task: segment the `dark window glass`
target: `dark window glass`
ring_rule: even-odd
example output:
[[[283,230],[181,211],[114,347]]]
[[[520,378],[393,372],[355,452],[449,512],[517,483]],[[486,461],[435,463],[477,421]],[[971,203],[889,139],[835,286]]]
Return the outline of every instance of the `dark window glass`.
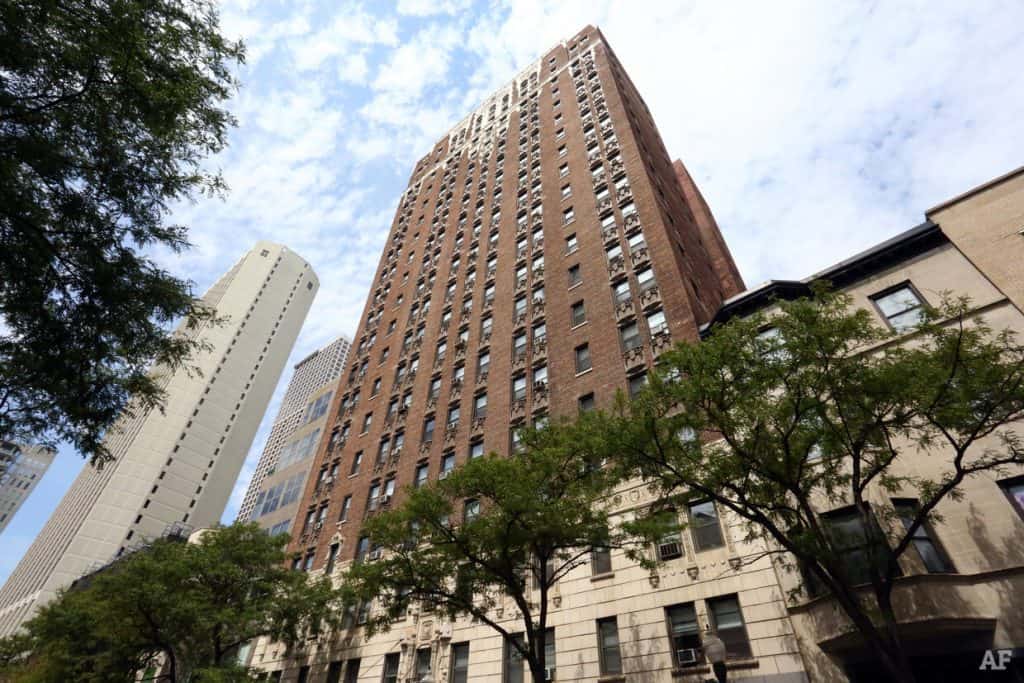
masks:
[[[704,501],[689,505],[690,528],[692,532],[696,551],[705,550],[720,547],[724,544],[716,508],[712,501]]]

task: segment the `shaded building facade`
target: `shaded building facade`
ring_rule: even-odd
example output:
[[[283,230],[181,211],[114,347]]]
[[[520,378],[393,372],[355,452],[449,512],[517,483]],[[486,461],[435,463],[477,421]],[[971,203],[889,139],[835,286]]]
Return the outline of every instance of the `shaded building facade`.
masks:
[[[8,442],[0,442],[0,533],[2,533],[52,463],[56,455],[55,451],[45,447],[33,445],[29,446]]]

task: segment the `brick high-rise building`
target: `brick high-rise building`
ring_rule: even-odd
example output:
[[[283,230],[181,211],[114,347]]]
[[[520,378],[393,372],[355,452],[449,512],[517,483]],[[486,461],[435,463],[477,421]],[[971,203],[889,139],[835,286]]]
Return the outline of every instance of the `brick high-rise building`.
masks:
[[[683,165],[669,157],[647,108],[599,30],[589,27],[550,50],[450,131],[417,165],[401,198],[332,411],[300,509],[306,521],[293,530],[293,567],[330,575],[368,550],[359,528],[366,516],[400,499],[404,486],[438,477],[474,456],[513,451],[518,426],[611,403],[617,391],[638,388],[660,353],[681,339],[698,340],[700,325],[744,286],[710,211]],[[282,669],[297,669],[298,680],[419,681],[428,669],[437,681],[515,681],[522,674],[497,635],[480,625],[419,614],[405,624],[404,636],[384,635],[363,641],[355,630],[295,654],[264,640],[253,648],[252,663],[280,678]],[[559,582],[567,603],[552,613],[557,654],[548,660],[564,680],[597,680],[599,655],[591,640],[571,637],[593,629],[595,614],[581,608],[575,596],[604,595],[605,610],[619,610],[624,640],[629,618],[639,615],[663,635],[666,607],[681,601],[677,591],[687,573],[666,575],[657,591],[644,571],[616,555],[620,576],[580,574]],[[745,608],[759,630],[752,633],[765,681],[805,681],[795,643],[762,640],[769,633],[792,633],[769,563],[745,574]],[[715,569],[702,577],[723,613],[738,611],[739,579],[721,585],[713,580]],[[625,656],[631,671],[670,671],[669,641],[660,636],[658,658]],[[704,556],[725,567],[736,543],[725,533],[729,544]],[[623,496],[627,509],[648,496],[637,486]],[[688,614],[680,605],[680,629]]]

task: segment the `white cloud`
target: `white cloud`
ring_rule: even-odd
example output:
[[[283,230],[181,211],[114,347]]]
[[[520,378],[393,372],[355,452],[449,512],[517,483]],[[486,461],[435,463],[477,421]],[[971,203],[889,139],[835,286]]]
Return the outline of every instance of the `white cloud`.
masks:
[[[396,10],[399,14],[422,17],[443,14],[455,14],[466,9],[470,3],[466,0],[398,0]]]

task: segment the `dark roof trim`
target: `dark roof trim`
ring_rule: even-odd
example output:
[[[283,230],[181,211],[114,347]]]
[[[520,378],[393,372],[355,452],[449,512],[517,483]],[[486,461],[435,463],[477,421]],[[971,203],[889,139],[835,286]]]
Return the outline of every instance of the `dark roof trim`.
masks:
[[[876,273],[946,243],[948,239],[937,224],[927,220],[917,226],[852,257],[799,281],[781,280],[772,280],[726,300],[709,322],[701,327],[701,335],[705,336],[715,324],[721,324],[736,316],[745,316],[769,305],[774,300],[790,300],[809,295],[814,282],[827,281],[837,288],[844,288]]]

